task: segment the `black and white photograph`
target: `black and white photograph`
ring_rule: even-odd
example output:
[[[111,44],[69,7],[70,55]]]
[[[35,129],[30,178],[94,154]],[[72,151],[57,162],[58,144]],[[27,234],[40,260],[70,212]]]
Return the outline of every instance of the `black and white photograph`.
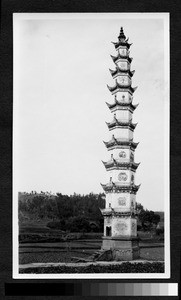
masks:
[[[170,94],[169,73],[169,13],[13,13],[13,278],[39,279],[44,278],[110,278],[114,279],[131,278],[170,278],[170,260],[169,135]]]

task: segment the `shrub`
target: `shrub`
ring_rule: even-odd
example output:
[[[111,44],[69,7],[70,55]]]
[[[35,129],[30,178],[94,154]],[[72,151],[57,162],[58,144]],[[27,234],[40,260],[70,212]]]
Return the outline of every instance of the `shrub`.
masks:
[[[52,229],[62,229],[63,225],[62,227],[62,222],[60,221],[51,221],[49,222],[48,222],[46,226]]]
[[[156,235],[159,235],[164,233],[164,228],[162,227],[160,228],[156,228]]]
[[[84,217],[80,216],[76,217],[69,218],[66,222],[66,229],[70,231],[71,232],[90,232],[91,230],[88,219]]]
[[[80,266],[78,265],[74,267],[72,266],[60,266],[52,267],[54,266],[43,268],[45,267],[30,268],[24,269],[20,269],[20,273],[38,273],[36,274],[43,273],[163,273],[164,271],[164,264],[163,262],[145,263],[137,263],[133,264],[128,262],[126,262],[122,264],[106,265],[99,265],[101,264],[95,265],[91,264],[91,265]]]
[[[137,231],[141,231],[142,227],[142,226],[138,224],[137,227]]]

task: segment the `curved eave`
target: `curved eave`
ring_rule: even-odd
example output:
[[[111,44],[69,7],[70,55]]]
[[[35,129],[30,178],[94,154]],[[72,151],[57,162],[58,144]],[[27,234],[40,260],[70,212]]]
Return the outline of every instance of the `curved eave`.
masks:
[[[110,167],[113,167],[114,166],[114,162],[115,161],[111,160],[106,162],[102,161],[102,162],[104,165],[106,169]]]
[[[119,42],[112,42],[114,45],[116,49],[120,46],[125,46],[129,49],[132,44],[133,43],[128,43],[128,39],[123,42],[117,41]]]
[[[106,122],[107,125],[109,129],[116,127],[125,128],[123,127],[129,128],[134,130],[136,128],[137,124],[138,123],[126,123],[120,122],[120,121],[116,119],[117,120],[112,121],[114,122],[108,123]]]
[[[120,46],[126,46],[129,50],[130,48],[132,44],[132,43],[123,42],[119,42],[115,45],[115,49],[116,49]]]
[[[109,147],[110,142],[109,141],[107,142],[103,141],[103,142],[107,148],[108,147]]]
[[[113,70],[109,69],[112,76],[113,78],[116,74],[117,75],[124,73],[125,74],[126,73],[131,77],[134,75],[135,71],[135,70],[132,71],[128,70],[124,70],[118,67],[117,66],[116,70]]]
[[[109,209],[102,209],[100,208],[101,213],[105,215],[108,214],[106,215],[110,215],[112,213],[112,209],[111,208]]]
[[[108,149],[114,146],[118,145],[115,141],[111,141],[109,142],[108,142],[106,146]]]
[[[118,216],[129,216],[131,215],[131,211],[117,211],[113,209],[109,210],[110,211],[102,209],[101,212],[103,216],[113,216],[111,215]]]
[[[138,147],[139,142],[137,143],[130,141],[132,142],[128,141],[123,141],[115,140],[111,140],[107,142],[104,142],[107,148],[110,148],[114,146],[125,146],[130,147],[134,149],[136,149],[137,145]]]
[[[102,162],[104,165],[105,167],[107,163],[107,162],[102,161]]]
[[[129,57],[129,55],[125,56],[122,56],[119,52],[117,56],[115,56],[111,55],[111,57],[114,63],[115,63],[120,59],[125,59],[129,61],[129,63],[131,63],[133,59],[134,58]]]
[[[113,92],[118,89],[125,89],[131,91],[131,93],[134,93],[137,88],[138,87],[134,87],[134,88],[129,85],[130,86],[126,86],[120,85],[116,80],[116,82],[115,86],[111,87],[107,85],[108,89],[112,92]]]
[[[117,101],[116,101],[112,104],[110,104],[106,102],[106,106],[107,105],[109,109],[112,109],[116,107],[116,106],[121,107],[125,107],[129,108],[134,111],[137,107],[139,104],[134,105],[131,103],[121,103]]]
[[[116,105],[116,103],[111,104],[107,102],[105,102],[109,109],[110,109]]]
[[[104,165],[106,169],[108,169],[112,167],[114,167],[114,161],[110,161],[106,162],[103,162]]]
[[[128,56],[124,56],[118,55],[114,61],[114,62],[116,65],[118,61],[122,59],[123,59],[127,60],[131,65],[132,60],[134,59]]]
[[[136,170],[140,164],[141,163],[137,163],[133,162],[131,167]]]
[[[102,184],[101,182],[101,185],[105,192],[106,191],[111,191],[113,188],[113,184],[109,185],[111,184]]]
[[[105,162],[104,163],[105,168],[107,169],[111,169],[114,168],[112,169],[119,168],[125,168],[129,169],[136,170],[140,164],[141,163],[129,162],[120,162],[114,159],[113,161]]]
[[[131,107],[134,111],[138,106],[140,104],[135,104],[134,106],[131,102]]]
[[[102,215],[105,216],[111,216],[112,215],[112,211],[103,211],[101,210]]]
[[[138,141],[138,143],[132,142],[132,145],[130,145],[134,148],[132,149],[136,149],[139,143]]]
[[[115,70],[109,69],[110,72],[113,77],[115,75],[113,74],[117,71]]]
[[[141,184],[137,185],[133,185],[133,190],[135,190],[137,192],[139,189],[141,185]]]
[[[110,42],[115,46],[117,43],[118,42]]]
[[[129,146],[133,148],[133,149],[137,149],[135,148],[137,147],[139,143],[140,142],[136,143],[132,141],[121,141],[114,138],[110,140],[111,141],[105,142],[103,143],[105,144],[107,148],[109,148],[113,146],[118,146],[116,145],[121,146]]]
[[[133,128],[134,129],[135,129],[138,123],[131,123],[131,125]]]
[[[100,183],[103,189],[105,190],[106,186],[106,184],[104,184]]]
[[[103,188],[105,192],[113,191],[113,190],[117,191],[121,191],[136,192],[139,190],[141,184],[139,185],[123,185],[125,186],[121,185],[117,185],[116,183],[112,184],[101,184],[101,185]]]

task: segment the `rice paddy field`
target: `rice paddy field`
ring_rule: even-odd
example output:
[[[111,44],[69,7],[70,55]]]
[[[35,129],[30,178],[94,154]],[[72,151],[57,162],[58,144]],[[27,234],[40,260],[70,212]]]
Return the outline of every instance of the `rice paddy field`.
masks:
[[[19,252],[19,263],[22,264],[37,263],[52,262],[56,263],[57,262],[66,262],[66,263],[74,261],[74,257],[87,258],[93,254],[97,250],[101,249],[101,242],[95,241],[96,242],[91,241],[86,241],[76,242],[72,241],[68,243],[37,243],[20,245]],[[140,243],[140,260],[163,261],[164,259],[164,247],[158,246],[153,246]]]
[[[75,262],[77,258],[88,260],[90,256],[94,254],[97,251],[101,249],[102,241],[101,239],[102,233],[97,233],[83,234],[79,233],[71,234],[65,234],[60,231],[48,229],[46,226],[38,225],[31,226],[31,224],[20,227],[19,246],[19,264],[22,265],[34,263],[70,263]],[[153,237],[152,234],[140,232],[140,261],[144,260],[157,262],[164,261],[164,247],[163,240]],[[25,269],[22,273],[26,273]]]

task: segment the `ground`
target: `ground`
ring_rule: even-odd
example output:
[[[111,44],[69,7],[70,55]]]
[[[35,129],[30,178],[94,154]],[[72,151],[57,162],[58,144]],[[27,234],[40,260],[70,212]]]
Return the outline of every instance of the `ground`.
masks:
[[[95,240],[89,239],[91,240],[80,240],[64,242],[52,243],[21,243],[19,251],[19,263],[24,264],[36,262],[71,262],[73,257],[87,258],[97,250],[101,249],[102,240]],[[164,260],[164,248],[162,243],[150,243],[140,242],[140,259],[159,261]]]
[[[24,226],[20,228],[19,260],[19,264],[21,265],[33,263],[68,263],[75,262],[75,257],[87,259],[89,257],[95,252],[101,249],[102,240],[101,239],[101,233],[96,234],[92,233],[88,234],[81,234],[79,233],[67,235],[59,231],[55,230],[51,230],[43,226],[38,225],[36,226],[32,226],[29,224],[28,226]],[[163,239],[159,238],[155,236],[151,233],[145,232],[140,232],[139,235],[141,239],[140,244],[140,260],[157,261],[164,261],[164,254]]]

